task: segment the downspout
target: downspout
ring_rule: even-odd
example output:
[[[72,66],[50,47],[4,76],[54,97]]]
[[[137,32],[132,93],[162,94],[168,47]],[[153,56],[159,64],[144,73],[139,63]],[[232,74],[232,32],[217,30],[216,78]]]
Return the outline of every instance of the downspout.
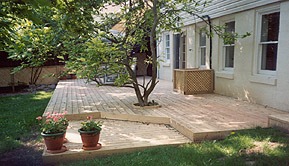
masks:
[[[209,66],[211,70],[212,68],[212,38],[211,33],[212,35],[212,30],[211,19],[209,15],[203,15],[205,16],[201,16],[208,19],[209,27],[210,38],[209,36],[210,44],[209,60],[210,66]]]

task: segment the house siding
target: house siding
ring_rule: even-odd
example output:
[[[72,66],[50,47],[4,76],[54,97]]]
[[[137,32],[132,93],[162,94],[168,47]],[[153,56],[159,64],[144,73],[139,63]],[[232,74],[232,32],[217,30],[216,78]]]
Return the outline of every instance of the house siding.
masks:
[[[252,9],[260,7],[265,5],[272,4],[277,2],[281,2],[283,0],[213,0],[213,1],[210,5],[203,9],[204,12],[200,15],[209,15],[212,19],[239,12],[241,12]],[[184,12],[179,15],[183,18],[182,22],[185,26],[196,23],[201,21],[200,19],[196,19],[187,13]]]
[[[234,97],[240,99],[287,111],[289,112],[289,55],[288,57],[289,47],[289,1],[275,1],[271,0],[257,1],[253,0],[239,1],[231,0],[214,1],[215,8],[218,8],[215,6],[222,6],[222,10],[211,7],[215,12],[211,11],[211,14],[205,12],[204,15],[209,14],[212,19],[212,23],[216,25],[223,25],[224,21],[232,19],[235,21],[235,31],[240,34],[244,34],[249,31],[252,35],[243,39],[239,39],[235,42],[234,55],[234,69],[230,72],[223,70],[222,65],[222,40],[215,35],[212,39],[213,40],[212,51],[212,67],[215,72],[215,93]],[[257,10],[266,8],[275,7],[280,7],[280,21],[278,47],[277,64],[276,75],[272,76],[255,74],[256,64],[256,48],[257,50],[256,35],[260,32],[256,32],[257,16]],[[200,23],[186,21],[184,27],[187,31],[187,68],[192,68],[199,67],[198,54],[198,29]],[[172,78],[161,77],[164,75],[171,75],[173,68],[165,73],[160,72],[159,74],[161,79],[171,80]],[[171,54],[171,64],[173,64],[173,54]],[[209,52],[209,45],[207,48],[207,52]],[[209,39],[207,39],[207,43],[209,43]],[[207,55],[207,59],[209,59],[209,55]],[[226,11],[221,12],[221,11],[226,9]],[[235,11],[233,10],[235,6]]]

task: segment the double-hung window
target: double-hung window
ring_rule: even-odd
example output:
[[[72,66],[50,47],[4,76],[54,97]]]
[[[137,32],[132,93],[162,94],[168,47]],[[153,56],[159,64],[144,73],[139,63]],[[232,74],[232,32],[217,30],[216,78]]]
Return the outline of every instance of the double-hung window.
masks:
[[[258,56],[258,73],[263,74],[275,74],[276,70],[277,62],[278,42],[279,29],[280,13],[279,11],[272,11],[270,12],[262,13],[259,17],[261,22],[260,25],[260,34],[259,39],[257,39],[259,43]]]
[[[170,36],[171,35],[167,34],[165,36],[165,43],[164,41],[165,45],[165,54],[166,60],[169,60],[170,58]]]
[[[201,66],[205,66],[206,64],[206,34],[204,29],[201,29],[200,32],[199,48],[200,54],[200,64]]]
[[[234,66],[234,41],[232,40],[228,40],[228,42],[224,42],[223,48],[224,60],[224,69],[232,69]],[[225,32],[227,35],[228,36],[232,35],[233,36],[235,32],[235,21],[230,21],[232,22],[225,23],[226,29],[225,27]]]

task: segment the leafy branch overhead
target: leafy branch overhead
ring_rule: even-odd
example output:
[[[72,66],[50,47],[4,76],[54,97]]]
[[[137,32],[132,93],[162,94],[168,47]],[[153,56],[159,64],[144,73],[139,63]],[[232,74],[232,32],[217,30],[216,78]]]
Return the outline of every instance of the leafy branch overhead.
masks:
[[[192,16],[203,21],[211,26],[214,32],[211,31],[206,34],[211,36],[215,33],[229,43],[239,37],[245,37],[251,34],[240,35],[237,33],[223,33],[226,27],[213,25],[201,15],[210,1],[202,0],[135,0],[92,0],[88,1],[76,0],[69,0],[47,1],[48,4],[39,4],[34,0],[30,2],[22,0],[12,0],[12,6],[6,2],[1,5],[1,11],[6,10],[10,11],[4,16],[0,23],[8,22],[12,24],[2,28],[0,33],[4,34],[6,46],[12,44],[9,48],[10,52],[10,58],[23,61],[20,67],[14,71],[17,71],[26,67],[40,67],[49,59],[56,56],[66,62],[66,66],[70,72],[77,72],[79,77],[94,81],[103,86],[102,78],[114,77],[114,81],[113,85],[122,86],[128,83],[134,88],[139,105],[142,106],[149,104],[149,97],[158,83],[157,79],[157,67],[161,60],[157,55],[156,48],[159,37],[162,31],[180,31],[183,24],[183,13],[188,13]],[[137,53],[142,53],[138,56],[144,56],[144,63],[145,68],[151,65],[152,76],[150,80],[146,82],[145,75],[141,82],[136,76],[135,69]],[[14,8],[20,11],[24,5],[24,11],[28,11],[33,10],[40,21],[39,23],[30,17],[19,14]],[[30,8],[30,4],[35,3],[36,7]],[[24,21],[23,18],[30,18]]]

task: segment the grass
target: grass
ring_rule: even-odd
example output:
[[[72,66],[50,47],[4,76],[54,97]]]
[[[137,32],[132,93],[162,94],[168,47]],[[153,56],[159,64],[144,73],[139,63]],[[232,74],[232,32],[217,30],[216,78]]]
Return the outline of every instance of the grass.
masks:
[[[21,95],[6,97],[1,97],[0,100],[0,154],[10,151],[21,146],[25,140],[29,139],[33,133],[38,132],[39,127],[38,122],[35,118],[42,115],[53,92],[38,92],[35,94]],[[42,137],[37,137],[33,139],[39,139]]]
[[[267,129],[258,128],[254,129],[240,131],[233,133],[225,139],[220,141],[205,142],[198,144],[187,144],[180,146],[170,146],[151,148],[139,152],[109,156],[109,157],[91,159],[85,161],[75,162],[67,165],[86,165],[125,166],[123,165],[132,166],[149,166],[153,165],[164,166],[184,166],[188,165],[192,166],[213,165],[217,166],[230,165],[236,166],[251,165],[273,165],[284,166],[289,164],[289,145],[288,147],[289,140],[288,136],[276,129]],[[274,144],[274,147],[270,146]]]

